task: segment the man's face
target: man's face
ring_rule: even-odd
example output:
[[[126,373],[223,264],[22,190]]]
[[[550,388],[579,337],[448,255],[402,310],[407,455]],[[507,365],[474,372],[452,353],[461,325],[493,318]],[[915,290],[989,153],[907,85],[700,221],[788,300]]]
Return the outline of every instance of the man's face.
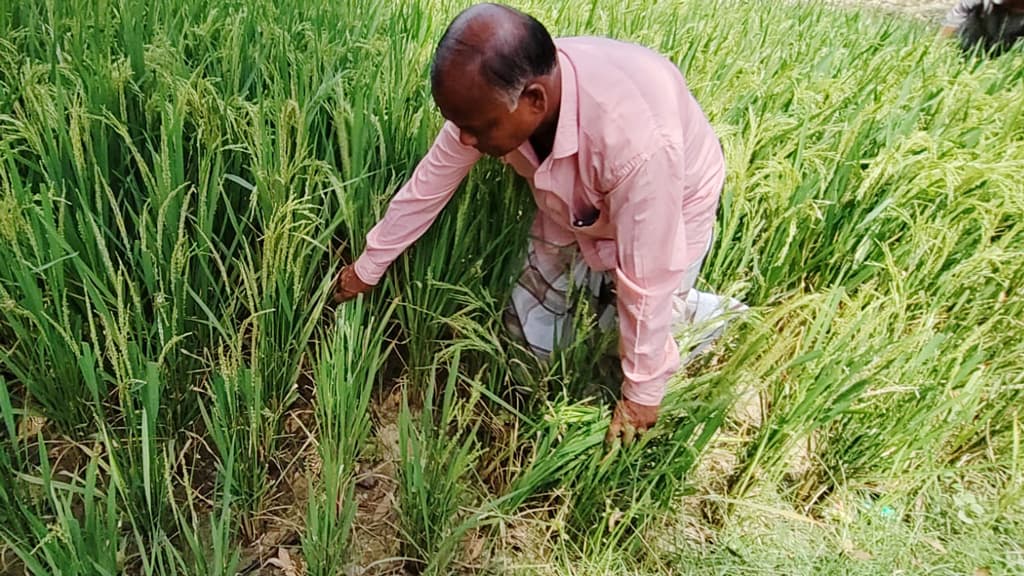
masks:
[[[546,107],[530,97],[520,97],[515,110],[510,111],[508,104],[495,89],[487,84],[477,73],[462,69],[443,73],[440,86],[435,87],[434,98],[443,116],[459,128],[461,142],[465,145],[474,147],[484,154],[496,157],[504,156],[517,148],[531,136],[543,119]]]

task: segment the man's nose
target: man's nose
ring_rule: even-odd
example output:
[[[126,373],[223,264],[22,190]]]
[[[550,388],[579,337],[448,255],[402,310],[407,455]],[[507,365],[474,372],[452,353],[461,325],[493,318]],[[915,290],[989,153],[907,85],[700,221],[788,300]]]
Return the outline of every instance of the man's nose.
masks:
[[[467,132],[461,129],[459,138],[461,143],[465,146],[473,147],[478,144],[478,139]]]

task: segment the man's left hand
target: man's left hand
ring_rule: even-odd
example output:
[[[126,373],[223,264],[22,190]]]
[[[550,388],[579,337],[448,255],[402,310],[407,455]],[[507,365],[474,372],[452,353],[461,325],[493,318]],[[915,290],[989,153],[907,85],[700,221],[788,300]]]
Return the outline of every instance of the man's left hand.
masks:
[[[621,437],[623,446],[629,446],[638,434],[642,434],[655,425],[658,415],[658,406],[649,406],[638,404],[626,398],[622,398],[618,401],[605,439],[607,444],[611,445],[615,439]]]

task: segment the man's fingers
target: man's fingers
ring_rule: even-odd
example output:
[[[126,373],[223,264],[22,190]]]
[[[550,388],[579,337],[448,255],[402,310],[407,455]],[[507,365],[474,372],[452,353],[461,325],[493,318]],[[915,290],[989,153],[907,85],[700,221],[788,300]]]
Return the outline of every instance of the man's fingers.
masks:
[[[334,297],[334,302],[337,304],[342,304],[351,300],[355,298],[356,294],[351,293],[347,292],[335,292]]]
[[[357,291],[352,290],[348,285],[352,282],[349,278],[352,274],[351,269],[347,266],[341,269],[336,277],[334,282],[333,299],[336,304],[340,304],[349,301],[358,295]]]
[[[622,430],[622,445],[625,447],[631,446],[635,438],[637,430],[632,424],[626,423]]]
[[[605,437],[605,442],[610,446],[619,436],[621,432],[621,427],[617,421],[613,418]]]
[[[605,439],[607,445],[611,446],[616,439],[620,436],[622,428],[622,415],[620,410],[617,406],[613,413]]]
[[[335,304],[340,304],[343,300],[343,282],[342,284],[343,268],[335,277],[332,284],[332,298]]]
[[[361,294],[368,292],[374,287],[364,283],[358,276],[350,266],[345,266],[339,272],[334,282],[334,290],[333,299],[335,303],[340,304],[356,298]]]

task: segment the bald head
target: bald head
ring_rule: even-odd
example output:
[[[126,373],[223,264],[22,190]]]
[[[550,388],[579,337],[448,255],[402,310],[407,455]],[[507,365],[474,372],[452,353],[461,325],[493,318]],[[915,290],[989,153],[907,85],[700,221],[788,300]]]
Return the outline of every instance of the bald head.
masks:
[[[555,69],[557,59],[554,41],[542,24],[532,17],[507,6],[487,3],[473,6],[460,13],[450,24],[441,39],[436,50],[431,70],[432,89],[436,94],[453,75],[449,73],[457,70],[459,76],[474,74],[495,90],[511,109],[515,108],[522,90],[531,80],[548,75]]]

